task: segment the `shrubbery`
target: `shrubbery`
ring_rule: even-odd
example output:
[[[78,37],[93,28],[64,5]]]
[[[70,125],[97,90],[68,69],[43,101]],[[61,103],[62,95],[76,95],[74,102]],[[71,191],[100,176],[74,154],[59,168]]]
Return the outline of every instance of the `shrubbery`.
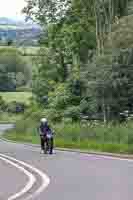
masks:
[[[71,121],[79,121],[80,117],[80,110],[79,106],[73,106],[69,107],[65,110],[64,115],[65,118],[69,118],[73,120]]]
[[[27,105],[24,103],[15,101],[9,102],[8,103],[4,101],[4,100],[0,95],[0,112],[10,113],[15,114],[20,113],[24,113],[25,109],[26,111]]]
[[[23,103],[14,101],[9,103],[8,102],[7,108],[7,112],[16,114],[19,113],[24,113],[25,109],[26,109],[26,105]]]
[[[0,95],[0,112],[4,112],[6,109],[6,104],[2,97]]]
[[[132,122],[130,122],[127,124],[118,125],[109,124],[107,125],[99,123],[83,123],[83,124],[78,122],[76,123],[72,123],[68,120],[60,123],[55,123],[57,124],[50,123],[56,134],[55,135],[55,144],[57,147],[74,148],[99,151],[117,153],[133,153],[133,143],[131,139],[131,136],[133,139],[133,135],[132,131],[133,127]],[[7,135],[8,138],[20,141],[38,143],[39,141],[39,137],[38,128],[40,121],[41,116],[43,116],[40,111],[39,113],[33,112],[32,115],[16,123],[16,128],[13,132],[13,133]],[[129,141],[130,138],[130,143]]]

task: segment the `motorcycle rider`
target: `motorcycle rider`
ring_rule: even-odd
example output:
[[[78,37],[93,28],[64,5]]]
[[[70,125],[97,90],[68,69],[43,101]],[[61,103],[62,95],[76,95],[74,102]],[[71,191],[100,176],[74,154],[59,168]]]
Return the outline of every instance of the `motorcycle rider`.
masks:
[[[41,123],[39,129],[40,136],[41,146],[41,154],[42,152],[46,154],[49,150],[49,154],[52,154],[53,152],[53,133],[50,127],[46,118],[42,118],[41,121]]]

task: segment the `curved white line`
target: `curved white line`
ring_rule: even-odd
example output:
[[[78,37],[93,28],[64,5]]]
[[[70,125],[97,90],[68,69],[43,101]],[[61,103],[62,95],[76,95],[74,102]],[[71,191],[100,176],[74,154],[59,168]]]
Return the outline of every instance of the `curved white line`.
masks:
[[[101,158],[113,160],[124,161],[129,162],[133,162],[133,159],[129,158],[123,158],[118,156],[117,158],[114,153],[114,157],[113,155],[105,155],[93,153],[89,152],[91,153],[88,152],[87,154],[87,152],[73,151],[74,153],[78,153],[89,156],[95,156]],[[0,141],[7,143],[13,144],[15,145],[19,144],[20,145],[24,145],[23,148],[30,151],[34,152],[38,152],[37,147],[34,148],[34,147],[28,144],[19,143],[10,141],[6,140],[8,141],[6,141],[2,139],[0,139]],[[66,150],[67,151],[57,150],[60,152],[68,152],[72,153],[71,152]]]
[[[12,157],[2,154],[0,154],[0,156],[2,156],[6,158],[16,162],[28,168],[36,173],[40,176],[42,180],[42,184],[41,185],[38,189],[38,190],[34,192],[35,193],[30,195],[24,200],[28,200],[32,198],[32,200],[34,196],[34,198],[36,197],[45,190],[50,183],[50,180],[48,176],[38,169],[22,161],[16,159]]]
[[[9,164],[13,166],[14,167],[15,167],[21,171],[27,176],[28,176],[29,180],[27,185],[19,192],[15,194],[8,198],[8,200],[14,200],[19,197],[28,192],[32,187],[36,180],[34,176],[29,172],[22,167],[15,163],[14,163],[11,161],[5,158],[1,157],[0,158],[0,159]]]

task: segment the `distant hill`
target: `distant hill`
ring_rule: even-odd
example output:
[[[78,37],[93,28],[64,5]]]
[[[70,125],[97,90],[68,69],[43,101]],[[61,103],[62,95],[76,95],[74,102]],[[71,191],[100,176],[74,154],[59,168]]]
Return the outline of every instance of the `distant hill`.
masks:
[[[41,29],[40,26],[32,22],[30,22],[26,23],[25,21],[12,19],[4,17],[1,17],[0,20],[0,44],[4,44],[8,42],[9,41],[11,41],[17,45],[33,45],[31,46],[37,45],[38,40],[41,33]]]
[[[6,24],[11,25],[16,23],[15,20],[9,18],[3,17],[1,17],[0,20],[0,24],[3,25],[8,25]]]

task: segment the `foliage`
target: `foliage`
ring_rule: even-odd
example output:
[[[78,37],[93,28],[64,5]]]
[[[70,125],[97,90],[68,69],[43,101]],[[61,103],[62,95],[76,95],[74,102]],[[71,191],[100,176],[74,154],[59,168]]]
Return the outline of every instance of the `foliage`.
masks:
[[[15,91],[18,86],[26,85],[29,80],[31,80],[31,72],[30,68],[29,68],[24,60],[21,56],[19,52],[16,48],[0,48],[0,90],[3,91]]]
[[[5,111],[6,105],[6,104],[3,98],[2,97],[1,95],[0,98],[0,112],[1,112]]]
[[[106,125],[97,123],[82,124],[76,123],[61,123],[53,125],[52,127],[55,131],[56,135],[55,136],[55,143],[56,147],[72,148],[88,150],[95,151],[109,152],[114,153],[133,153],[132,148],[133,150],[133,144],[130,140],[130,145],[128,139],[130,134],[130,139],[132,136],[132,121],[131,123],[129,122],[128,124],[119,125],[119,124],[115,125],[115,126],[111,124]],[[28,119],[24,121],[22,120],[18,122],[17,123],[16,128],[17,129],[12,131],[5,135],[6,138],[9,139],[22,142],[39,143],[39,137],[37,129],[38,124],[31,118]]]
[[[6,110],[8,113],[12,113],[16,114],[20,113],[24,113],[24,112],[26,109],[26,105],[24,103],[20,102],[13,101],[13,102],[8,103],[7,106]]]
[[[48,116],[53,116],[53,120],[57,119],[61,120],[67,117],[75,119],[80,119],[80,114],[89,116],[89,118],[97,116],[100,116],[104,122],[116,121],[120,121],[122,113],[127,110],[133,113],[132,94],[133,77],[131,72],[133,63],[132,59],[133,55],[132,50],[124,53],[120,50],[129,47],[129,41],[131,46],[132,42],[131,38],[132,32],[130,23],[132,16],[128,16],[129,2],[128,0],[105,0],[107,1],[91,0],[54,1],[28,1],[28,6],[24,10],[29,16],[37,19],[43,26],[47,25],[47,36],[41,38],[40,43],[41,47],[47,47],[39,50],[44,53],[44,57],[39,57],[36,63],[38,70],[35,72],[33,80],[33,92],[41,106],[46,111]],[[118,32],[120,37],[117,36]],[[64,2],[66,6],[64,7]]]
[[[26,141],[35,143],[39,141],[37,129],[41,117],[47,117],[52,124],[56,134],[56,144],[61,147],[66,147],[96,150],[121,153],[133,153],[133,136],[132,132],[133,126],[132,120],[121,124],[123,120],[128,119],[133,112],[133,77],[132,73],[133,63],[132,34],[132,15],[128,16],[128,9],[131,8],[131,1],[125,0],[108,0],[104,1],[94,0],[75,0],[67,1],[28,0],[28,5],[24,10],[28,17],[32,17],[38,21],[45,28],[45,32],[40,39],[40,49],[34,60],[36,66],[33,77],[33,97],[31,100],[31,104],[23,115],[23,119],[17,123],[15,132],[6,137],[21,141]],[[5,71],[3,71],[3,76],[0,80],[4,79],[8,81]],[[0,105],[3,105],[3,100],[0,98]],[[93,120],[95,119],[102,119],[101,122]],[[1,60],[7,56],[3,55],[0,59]],[[12,62],[12,53],[10,59]],[[23,55],[26,55],[24,50]],[[33,56],[33,49],[31,53]]]
[[[133,33],[132,29],[133,23],[132,25],[133,15],[129,15],[129,16],[124,17],[119,20],[118,24],[114,24],[112,28],[112,32],[111,35],[112,39],[110,42],[109,37],[107,38],[106,47],[116,49],[122,49],[133,48],[133,44],[132,33]]]
[[[14,101],[19,102],[25,103],[27,105],[31,104],[30,103],[30,98],[32,98],[32,93],[30,92],[0,92],[0,95],[5,103],[7,104]]]

